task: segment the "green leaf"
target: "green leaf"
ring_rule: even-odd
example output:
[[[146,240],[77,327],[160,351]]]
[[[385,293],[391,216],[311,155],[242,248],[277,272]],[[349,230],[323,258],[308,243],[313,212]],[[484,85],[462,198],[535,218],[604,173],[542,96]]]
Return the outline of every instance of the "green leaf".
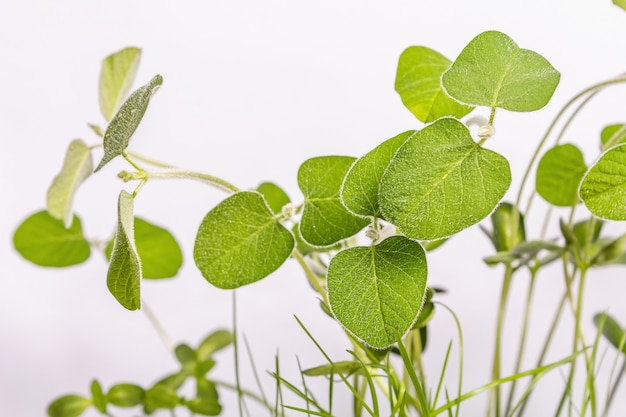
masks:
[[[133,47],[129,47],[121,50],[108,56],[103,60],[101,69],[99,87],[99,98],[101,111],[106,120],[110,121],[126,96],[135,78],[141,55],[141,50]]]
[[[141,262],[142,272],[142,277],[148,279],[153,279],[170,278],[176,276],[183,262],[182,252],[178,243],[174,237],[170,232],[143,219],[136,217],[134,219],[134,235],[136,248]],[[106,258],[110,259],[115,239],[115,236],[108,244],[105,250]]]
[[[362,369],[361,363],[353,361],[338,361],[331,364],[327,364],[307,369],[302,372],[305,376],[328,376],[332,374],[336,374],[340,373],[344,375],[351,375],[358,371]]]
[[[194,366],[196,361],[196,353],[192,348],[185,344],[179,344],[175,349],[175,354],[178,360],[183,367],[188,366]]]
[[[133,203],[134,197],[125,191],[121,191],[118,202],[118,225],[107,276],[107,285],[110,291],[122,306],[130,310],[135,310],[140,308],[140,283],[142,275],[141,262],[135,246],[133,224]]]
[[[207,373],[214,367],[216,363],[213,359],[209,358],[210,359],[204,359],[206,360],[196,362],[193,372],[194,376],[196,376],[196,378],[204,378]]]
[[[62,221],[54,218],[45,210],[29,216],[15,231],[13,241],[15,249],[27,260],[41,266],[56,267],[64,267],[83,263],[90,255],[90,246],[83,234],[80,218],[74,216],[70,229],[66,229]]]
[[[619,7],[625,10],[626,10],[626,0],[613,0],[613,3]]]
[[[172,409],[178,405],[179,401],[177,393],[170,387],[163,385],[157,384],[145,392],[144,402],[146,410],[152,411],[158,409]]]
[[[395,83],[395,89],[399,94],[404,105],[421,121],[427,123],[445,116],[452,116],[460,118],[472,111],[473,107],[463,105],[446,94],[441,85],[441,75],[449,68],[451,61],[436,51],[422,46],[413,46],[404,50],[399,60]]]
[[[290,203],[290,199],[284,190],[277,185],[273,183],[269,182],[264,182],[257,187],[257,191],[262,194],[265,198],[270,208],[274,214],[281,214],[284,206]]]
[[[107,395],[108,401],[112,404],[119,407],[133,407],[143,403],[145,395],[144,389],[136,385],[124,383],[122,384],[117,384],[111,387]]]
[[[626,233],[620,237],[612,241],[599,249],[598,253],[592,258],[591,263],[593,265],[605,265],[623,263],[626,252]]]
[[[600,313],[595,315],[593,320],[595,325],[598,327],[602,327],[602,333],[612,345],[622,353],[626,353],[626,333],[615,319],[606,313]]]
[[[626,142],[626,124],[614,124],[605,127],[601,133],[601,145],[602,152],[616,145]]]
[[[201,415],[206,415],[213,416],[221,414],[222,408],[218,401],[214,399],[198,398],[187,401],[186,405],[189,410],[193,413]]]
[[[169,375],[165,377],[154,385],[162,385],[170,388],[176,390],[180,388],[190,374],[185,371],[181,371],[174,374]]]
[[[452,65],[442,76],[442,84],[448,94],[462,102],[468,104],[502,108],[513,111],[524,112],[537,110],[546,105],[552,96],[560,80],[560,75],[545,58],[533,51],[519,48],[515,42],[505,34],[494,31],[487,31],[474,38],[464,49]]]
[[[490,150],[483,148],[473,141],[467,127],[455,119],[445,117],[424,128],[411,138],[399,149],[382,178],[379,197],[383,216],[408,237],[418,240],[437,240],[454,234],[480,221],[494,210],[510,185],[511,179],[509,164],[504,157]]]
[[[71,395],[66,395],[56,399],[48,407],[48,417],[78,417],[92,404],[91,400],[78,395],[70,394]]]
[[[71,142],[67,150],[61,172],[54,178],[52,183],[47,192],[47,209],[51,216],[63,221],[66,228],[70,228],[73,217],[72,204],[74,195],[79,186],[91,175],[93,168],[91,153],[90,149],[81,139],[77,139]]]
[[[498,207],[491,215],[491,220],[493,229],[491,235],[494,246],[497,251],[507,251],[512,249],[521,243],[526,240],[525,232],[525,228],[523,215],[518,210],[516,222],[513,216],[513,205],[507,202],[503,202]],[[515,222],[517,231],[516,236],[511,234]]]
[[[602,218],[612,220],[626,220],[626,144],[622,144],[614,147],[605,152],[601,156],[591,167],[584,176],[581,183],[579,191],[579,196],[589,210],[595,215]]]
[[[410,329],[419,314],[424,298],[427,276],[427,265],[424,251],[419,243],[402,236],[392,236],[372,247],[353,247],[340,252],[332,258],[329,266],[327,279],[329,302],[334,315],[349,332],[373,348],[383,349],[392,345]]]
[[[392,138],[387,140],[365,155],[357,160],[350,168],[346,175],[340,191],[341,201],[346,208],[353,213],[360,216],[371,217],[381,217],[381,213],[378,199],[380,183],[382,177],[387,167],[393,158],[398,149],[411,137],[416,134],[416,131],[412,130],[400,134]]]
[[[218,397],[218,393],[214,382],[210,381],[202,376],[207,372],[203,372],[205,373],[200,377],[196,377],[196,396],[203,399],[208,400],[214,400],[217,404]]]
[[[293,235],[274,216],[262,195],[256,192],[245,191],[236,193],[225,199],[209,212],[202,221],[196,237],[194,249],[194,260],[205,279],[218,288],[231,289],[258,281],[273,272],[284,263],[294,249],[295,243]]]
[[[109,124],[105,133],[103,141],[104,147],[104,154],[102,159],[94,172],[98,171],[114,158],[122,154],[127,147],[131,138],[142,119],[152,96],[163,82],[162,76],[157,75],[147,84],[135,91],[124,103]]]
[[[581,180],[587,169],[584,160],[583,155],[579,148],[571,144],[565,144],[556,146],[546,152],[538,164],[536,178],[536,189],[539,195],[552,205],[562,207],[570,207],[579,203],[578,190]]]
[[[91,386],[92,402],[94,406],[100,413],[105,414],[106,412],[106,398],[103,391],[102,387],[97,380],[93,380]]]
[[[196,353],[198,360],[205,360],[209,358],[216,352],[230,345],[233,341],[233,337],[232,333],[226,330],[217,330],[206,337],[200,344],[196,350]]]
[[[298,185],[305,197],[304,208],[299,228],[301,235],[306,242],[313,246],[330,246],[357,233],[365,227],[370,221],[357,217],[348,211],[342,204],[339,197],[341,187],[344,177],[356,158],[344,156],[323,156],[309,159],[300,166],[298,173]]]

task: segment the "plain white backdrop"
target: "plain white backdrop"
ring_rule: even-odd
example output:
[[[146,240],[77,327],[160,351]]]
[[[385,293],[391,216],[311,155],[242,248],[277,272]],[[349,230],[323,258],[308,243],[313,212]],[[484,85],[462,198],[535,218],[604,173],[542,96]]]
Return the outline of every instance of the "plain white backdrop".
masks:
[[[60,168],[68,141],[78,137],[93,145],[98,140],[85,123],[104,124],[98,108],[97,87],[101,58],[128,45],[144,49],[136,86],[158,73],[165,78],[130,146],[140,154],[221,177],[245,189],[267,180],[279,183],[297,203],[302,199],[296,184],[297,167],[307,158],[320,155],[362,155],[382,141],[419,124],[402,104],[393,87],[397,60],[403,49],[414,44],[432,47],[452,59],[477,34],[486,30],[503,30],[521,46],[542,53],[563,75],[552,102],[540,112],[525,114],[497,113],[497,134],[488,145],[510,159],[514,179],[508,199],[512,199],[533,149],[558,109],[581,88],[626,71],[626,13],[607,0],[447,1],[300,0],[226,1],[40,1],[4,2],[0,16],[0,175],[3,195],[0,223],[0,416],[42,416],[50,399],[69,392],[87,394],[94,376],[106,387],[118,382],[133,382],[147,386],[176,368],[176,363],[142,312],[127,312],[107,292],[105,258],[95,251],[85,265],[62,270],[42,269],[21,259],[12,247],[12,232],[26,216],[44,207],[47,185]],[[200,183],[156,180],[145,186],[136,202],[136,213],[171,230],[182,244],[186,263],[176,280],[143,283],[143,296],[174,342],[196,344],[212,330],[231,327],[232,293],[211,288],[196,270],[191,257],[196,228],[205,213],[224,196]],[[292,315],[298,315],[335,360],[346,359],[349,346],[340,329],[318,309],[318,300],[295,263],[289,262],[273,276],[237,291],[239,329],[248,341],[267,387],[273,384],[264,371],[273,369],[276,354],[287,377],[298,382],[296,354],[305,369],[325,361],[298,327]],[[441,299],[458,313],[465,333],[465,390],[488,382],[502,270],[486,267],[480,259],[493,251],[476,226],[456,237],[429,257],[430,284],[449,289]],[[115,177],[125,164],[115,161],[85,183],[75,202],[88,237],[107,239],[114,229],[117,194],[125,185]],[[604,125],[626,120],[625,88],[601,94],[569,129],[565,141],[578,143],[587,153],[588,164],[597,156],[598,134]],[[593,335],[592,314],[607,308],[626,324],[624,270],[606,267],[589,279],[583,326]],[[563,287],[558,268],[539,277],[526,368],[532,367]],[[454,357],[448,382],[455,390],[458,341],[451,316],[440,308],[432,324],[425,365],[433,383],[448,343],[453,340]],[[515,279],[505,335],[505,374],[511,370],[527,277]],[[536,394],[528,415],[550,415],[563,388],[563,376],[555,372]],[[571,331],[560,329],[548,359],[558,360],[570,352]],[[222,353],[214,377],[232,382],[232,350]],[[484,395],[464,405],[462,416],[480,415],[487,401]],[[531,237],[538,236],[543,209],[539,206],[529,219]],[[234,396],[224,393],[225,415],[236,415]],[[245,354],[242,361],[245,386],[255,389]],[[618,417],[626,406],[626,385],[611,414]],[[347,415],[350,402],[336,405],[337,415]],[[608,348],[605,367],[609,369],[615,352]],[[624,228],[618,224],[608,224],[616,236]]]

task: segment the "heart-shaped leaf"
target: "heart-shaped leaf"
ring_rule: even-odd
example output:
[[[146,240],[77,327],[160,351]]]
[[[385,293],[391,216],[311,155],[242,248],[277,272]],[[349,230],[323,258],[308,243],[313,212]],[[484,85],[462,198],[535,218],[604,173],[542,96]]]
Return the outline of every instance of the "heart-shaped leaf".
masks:
[[[380,181],[387,167],[397,151],[406,141],[417,132],[412,130],[400,134],[392,138],[387,140],[365,155],[357,160],[351,167],[345,177],[340,194],[342,203],[345,207],[356,215],[368,217],[381,217],[381,212],[378,198],[379,192]]]
[[[601,156],[591,167],[584,176],[580,185],[579,196],[589,210],[595,215],[599,217],[611,220],[626,220],[626,144],[622,144],[614,147],[605,152]]]
[[[293,235],[279,221],[274,215],[261,194],[257,192],[244,191],[236,193],[225,199],[210,211],[202,221],[196,236],[194,251],[194,260],[205,279],[218,288],[231,289],[255,282],[267,276],[284,263],[294,249],[295,243]]]
[[[156,75],[151,81],[134,92],[131,95],[124,103],[109,124],[106,130],[103,141],[104,149],[104,154],[102,159],[94,171],[95,173],[114,158],[122,154],[127,147],[131,138],[142,119],[152,96],[158,89],[163,81],[162,76]]]
[[[473,141],[467,127],[456,119],[443,118],[424,128],[411,138],[399,149],[382,178],[379,195],[381,208],[384,218],[394,224],[404,235],[417,240],[437,240],[454,234],[480,221],[494,210],[509,187],[511,180],[509,164],[503,156],[482,147]]]
[[[47,207],[48,211],[52,217],[62,220],[66,228],[70,228],[73,217],[72,204],[74,195],[79,186],[90,176],[93,170],[93,166],[90,148],[81,139],[77,139],[71,142],[67,150],[61,172],[54,178],[52,183],[47,192]]]
[[[411,327],[418,316],[424,299],[427,277],[427,265],[424,251],[420,244],[403,236],[392,236],[375,245],[368,247],[354,247],[342,251],[332,258],[329,266],[327,279],[329,301],[333,314],[349,332],[373,348],[384,349],[398,341]]]
[[[22,257],[40,266],[55,267],[64,267],[83,263],[90,255],[90,246],[83,234],[81,220],[75,215],[69,229],[65,227],[62,221],[52,217],[46,210],[30,215],[15,231],[13,242],[16,249]]]
[[[135,310],[140,308],[140,283],[142,275],[141,263],[134,240],[134,224],[133,207],[134,197],[130,194],[123,190],[120,194],[118,202],[118,224],[111,256],[110,263],[107,275],[107,285],[110,291],[121,305],[130,310]]]
[[[464,105],[447,95],[441,85],[441,77],[444,71],[449,68],[451,61],[437,52],[429,48],[421,46],[413,46],[408,48],[401,54],[398,65],[395,83],[395,89],[399,94],[404,105],[421,121],[427,123],[446,116],[460,118],[472,111],[473,107]]]
[[[503,108],[512,111],[524,112],[537,110],[546,105],[552,96],[560,80],[560,75],[545,58],[535,52],[520,48],[508,35],[495,31],[487,31],[477,36],[466,46],[452,65],[442,76],[442,84],[448,94],[466,104]]]
[[[121,50],[108,56],[103,60],[101,69],[99,87],[99,99],[101,112],[107,121],[110,121],[124,99],[130,88],[135,78],[141,55],[141,50],[133,47],[129,47]]]
[[[565,144],[556,146],[546,152],[538,164],[536,178],[536,191],[549,203],[556,206],[567,207],[573,206],[579,203],[578,190],[581,180],[587,169],[584,160],[583,155],[579,148],[571,144]]]

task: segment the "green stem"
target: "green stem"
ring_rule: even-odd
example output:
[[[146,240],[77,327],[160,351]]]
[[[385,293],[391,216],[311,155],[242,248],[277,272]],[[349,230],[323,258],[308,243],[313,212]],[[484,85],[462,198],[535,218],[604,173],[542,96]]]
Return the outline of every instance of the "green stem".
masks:
[[[168,336],[163,327],[156,317],[152,310],[149,307],[147,303],[143,299],[142,305],[142,309],[147,317],[166,347],[168,351],[174,353],[175,349],[174,344]]]
[[[146,157],[131,151],[127,151],[127,155],[132,158],[148,164],[153,166],[167,169],[171,168],[175,168],[174,166],[158,161]]]
[[[235,193],[241,191],[236,186],[220,178],[211,175],[188,170],[175,169],[171,168],[172,169],[165,169],[161,171],[145,171],[144,175],[146,179],[157,178],[184,178],[200,180],[220,190],[231,193]]]
[[[320,282],[317,276],[311,269],[306,262],[303,256],[295,249],[292,254],[303,270],[309,281],[314,288],[319,294],[322,298],[325,304],[328,306],[328,297],[327,293],[325,289]]]

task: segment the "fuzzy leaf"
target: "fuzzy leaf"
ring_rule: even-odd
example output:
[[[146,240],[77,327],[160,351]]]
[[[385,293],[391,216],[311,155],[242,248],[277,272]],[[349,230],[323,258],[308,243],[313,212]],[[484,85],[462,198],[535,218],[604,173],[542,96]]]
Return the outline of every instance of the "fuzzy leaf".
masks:
[[[366,217],[381,217],[381,212],[379,202],[379,193],[380,181],[387,167],[398,150],[406,141],[417,132],[412,130],[400,134],[392,138],[387,140],[365,155],[357,160],[350,168],[344,179],[341,189],[340,195],[343,205],[354,214]]]
[[[374,348],[383,349],[392,345],[409,330],[417,318],[424,299],[427,276],[427,265],[424,251],[419,243],[402,236],[391,236],[375,246],[365,247],[355,247],[344,250],[331,259],[327,277],[329,301],[333,314],[347,330],[359,339]]]
[[[595,215],[599,217],[611,220],[626,220],[626,144],[622,144],[614,147],[605,152],[586,173],[582,180],[579,191],[579,196],[589,210]]]
[[[547,202],[553,205],[563,207],[570,207],[579,203],[578,190],[581,180],[587,169],[584,160],[583,155],[579,148],[571,144],[565,144],[556,146],[546,152],[538,164],[536,178],[536,190]]]
[[[474,107],[463,105],[446,94],[441,85],[441,77],[444,71],[449,68],[451,61],[434,50],[420,46],[413,46],[406,49],[401,55],[399,60],[395,83],[395,90],[399,93],[404,104],[420,121],[427,123],[446,116],[460,118],[472,111]]]
[[[101,69],[99,87],[99,99],[101,112],[107,121],[110,121],[126,96],[135,78],[141,55],[141,50],[133,47],[129,47],[121,50],[108,56],[103,60]]]
[[[494,210],[510,185],[511,179],[509,164],[504,157],[490,150],[483,148],[473,141],[467,127],[455,119],[445,117],[424,128],[411,138],[399,149],[382,178],[379,197],[383,216],[408,237],[418,240],[437,240],[454,234],[482,220]]]
[[[51,216],[63,221],[66,228],[70,228],[73,217],[72,204],[74,195],[79,186],[90,176],[93,170],[93,166],[90,148],[81,139],[77,139],[71,142],[66,153],[62,169],[60,173],[54,178],[52,183],[47,192],[47,209]]]
[[[367,225],[370,221],[355,216],[346,209],[341,202],[339,196],[343,178],[356,158],[345,156],[323,156],[309,159],[300,166],[298,173],[298,184],[305,198],[304,208],[299,228],[302,238],[309,244],[313,246],[330,246],[357,233]]]
[[[90,246],[83,234],[81,220],[75,215],[69,229],[65,227],[62,221],[54,218],[45,210],[32,215],[22,222],[15,232],[13,240],[14,246],[21,256],[37,265],[51,267],[64,267],[83,263],[90,255]]]
[[[560,75],[545,58],[533,51],[519,48],[511,38],[501,32],[488,31],[478,35],[466,46],[452,65],[442,76],[442,84],[448,94],[466,104],[503,108],[512,111],[524,112],[537,110],[546,105],[552,96],[560,80]]]
[[[262,194],[265,198],[269,206],[274,214],[279,214],[282,212],[282,208],[287,204],[290,203],[290,199],[284,190],[277,185],[273,183],[269,182],[264,182],[257,187],[257,191]]]
[[[142,275],[141,262],[135,244],[134,235],[133,196],[125,191],[121,191],[118,202],[118,224],[109,267],[107,275],[107,285],[110,291],[121,305],[130,310],[135,310],[140,308],[140,283]]]
[[[205,216],[197,233],[194,250],[194,260],[205,279],[218,288],[233,289],[258,281],[273,272],[284,263],[294,249],[295,243],[293,235],[274,216],[262,195],[257,192],[244,191],[236,193],[222,201]]]
[[[103,141],[104,149],[104,154],[102,159],[94,171],[95,173],[114,158],[122,154],[127,147],[131,138],[142,119],[152,96],[157,90],[163,82],[162,76],[156,75],[151,81],[134,92],[131,95],[124,103],[109,124],[105,133]]]

